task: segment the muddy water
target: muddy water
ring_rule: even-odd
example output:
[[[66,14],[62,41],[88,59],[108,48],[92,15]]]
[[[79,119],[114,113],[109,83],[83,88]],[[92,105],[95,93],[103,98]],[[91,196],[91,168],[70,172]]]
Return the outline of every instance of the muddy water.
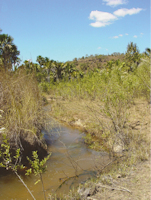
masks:
[[[101,168],[107,163],[109,162],[109,158],[107,153],[103,152],[97,152],[88,148],[84,143],[83,139],[84,133],[81,133],[77,130],[71,129],[71,128],[56,124],[52,121],[50,122],[53,123],[53,128],[51,128],[47,132],[44,132],[45,136],[48,145],[49,151],[53,153],[47,163],[47,171],[43,176],[44,186],[46,191],[46,195],[50,194],[54,192],[61,193],[65,193],[69,191],[73,186],[76,187],[78,183],[82,183],[87,179],[95,176],[96,169]],[[6,174],[8,175],[0,174],[0,200],[19,200],[32,199],[30,195],[22,184],[14,174]],[[43,199],[42,186],[40,182],[35,185],[35,183],[38,179],[38,177],[31,175],[30,177],[22,176],[23,179],[30,189],[37,200]],[[49,126],[52,127],[52,124]]]

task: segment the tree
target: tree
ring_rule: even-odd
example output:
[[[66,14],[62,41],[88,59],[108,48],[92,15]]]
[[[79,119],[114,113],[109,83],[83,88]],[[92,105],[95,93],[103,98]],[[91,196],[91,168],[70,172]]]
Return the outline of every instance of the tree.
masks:
[[[149,57],[151,56],[151,49],[150,48],[146,48],[145,51],[145,55]]]
[[[37,60],[36,60],[39,64],[41,68],[44,64],[45,62],[45,60],[42,56],[38,55],[40,56],[37,56]]]
[[[126,60],[127,64],[129,67],[129,71],[134,71],[135,68],[137,68],[140,62],[140,56],[138,48],[136,44],[132,44],[134,43],[132,41],[129,45],[128,43],[126,55]]]
[[[18,59],[18,55],[21,53],[17,50],[17,46],[13,43],[13,38],[7,34],[0,34],[0,57],[2,64],[3,66],[4,64],[5,71],[13,69],[12,68],[14,64],[14,67]]]
[[[71,76],[76,77],[76,73],[77,69],[75,67],[72,63],[66,62],[68,63],[65,63],[64,67],[65,77],[68,77],[69,81],[71,78]]]

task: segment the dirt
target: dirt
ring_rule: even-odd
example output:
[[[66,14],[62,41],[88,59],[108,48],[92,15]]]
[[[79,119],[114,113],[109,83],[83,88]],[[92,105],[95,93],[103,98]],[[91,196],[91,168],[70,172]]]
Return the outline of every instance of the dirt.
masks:
[[[135,200],[149,200],[151,199],[150,182],[150,163],[151,162],[147,161],[146,162],[142,162],[136,165],[125,177],[121,177],[120,173],[119,175],[118,173],[117,178],[112,179],[112,176],[108,175],[104,176],[106,180],[106,184],[102,184],[102,180],[97,183],[93,183],[92,186],[93,188],[95,184],[95,195],[91,196],[87,196],[86,199],[93,200],[108,200],[106,199],[115,200],[130,200],[128,199]]]

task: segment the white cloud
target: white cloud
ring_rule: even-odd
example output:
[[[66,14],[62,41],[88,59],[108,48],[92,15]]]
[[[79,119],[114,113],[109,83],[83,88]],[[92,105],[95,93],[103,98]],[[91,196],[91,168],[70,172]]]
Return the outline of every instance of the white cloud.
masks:
[[[120,18],[118,17],[123,17],[127,15],[131,15],[139,13],[139,12],[144,9],[140,8],[135,8],[129,9],[124,8],[116,10],[113,14],[108,12],[98,11],[99,10],[93,11],[92,10],[89,16],[89,19],[92,20],[96,21],[90,24],[90,25],[94,27],[104,27],[113,23],[113,21],[117,20]]]
[[[119,38],[119,36],[113,36],[113,39],[115,39]]]
[[[137,38],[137,35],[135,35],[132,37]]]
[[[124,8],[116,10],[113,14],[119,17],[124,17],[126,15],[131,15],[139,13],[139,12],[144,9],[140,8],[135,8],[129,9]]]
[[[119,34],[118,36],[114,36],[109,38],[116,39],[120,37],[123,37],[123,34]],[[127,33],[124,35],[129,35]]]
[[[101,49],[101,47],[96,48],[99,49]]]
[[[96,27],[103,27],[112,23],[113,21],[118,19],[117,17],[110,13],[106,12],[99,11],[95,10],[97,11],[91,11],[89,18],[89,19],[97,21],[95,22],[90,24],[91,26]]]
[[[129,35],[127,32],[125,35]]]
[[[127,2],[126,0],[102,0],[107,3],[105,4],[109,6],[114,6],[112,7],[124,4],[128,3]]]
[[[139,33],[142,35],[143,35],[143,33]]]
[[[103,27],[110,24],[111,23],[99,22],[98,21],[90,24],[90,25],[94,27]]]

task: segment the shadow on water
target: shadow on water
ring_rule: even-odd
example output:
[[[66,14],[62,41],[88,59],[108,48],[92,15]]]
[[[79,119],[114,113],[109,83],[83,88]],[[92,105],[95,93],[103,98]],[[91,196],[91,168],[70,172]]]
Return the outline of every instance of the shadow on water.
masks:
[[[53,192],[62,193],[67,193],[74,185],[74,189],[80,183],[84,183],[86,180],[96,176],[96,170],[100,169],[104,166],[110,161],[107,152],[97,152],[93,150],[88,148],[84,143],[84,139],[82,138],[86,135],[78,130],[73,129],[57,123],[55,120],[49,119],[47,130],[42,130],[48,147],[49,152],[53,152],[50,158],[47,162],[47,171],[43,175],[44,186],[46,191],[46,195]],[[9,174],[4,176],[0,175],[0,199],[15,199],[19,200],[30,199],[30,196],[24,187],[13,174]],[[43,199],[43,196],[41,183],[34,184],[39,178],[32,175],[28,177],[22,175],[22,177],[30,189],[33,193],[37,200]]]

